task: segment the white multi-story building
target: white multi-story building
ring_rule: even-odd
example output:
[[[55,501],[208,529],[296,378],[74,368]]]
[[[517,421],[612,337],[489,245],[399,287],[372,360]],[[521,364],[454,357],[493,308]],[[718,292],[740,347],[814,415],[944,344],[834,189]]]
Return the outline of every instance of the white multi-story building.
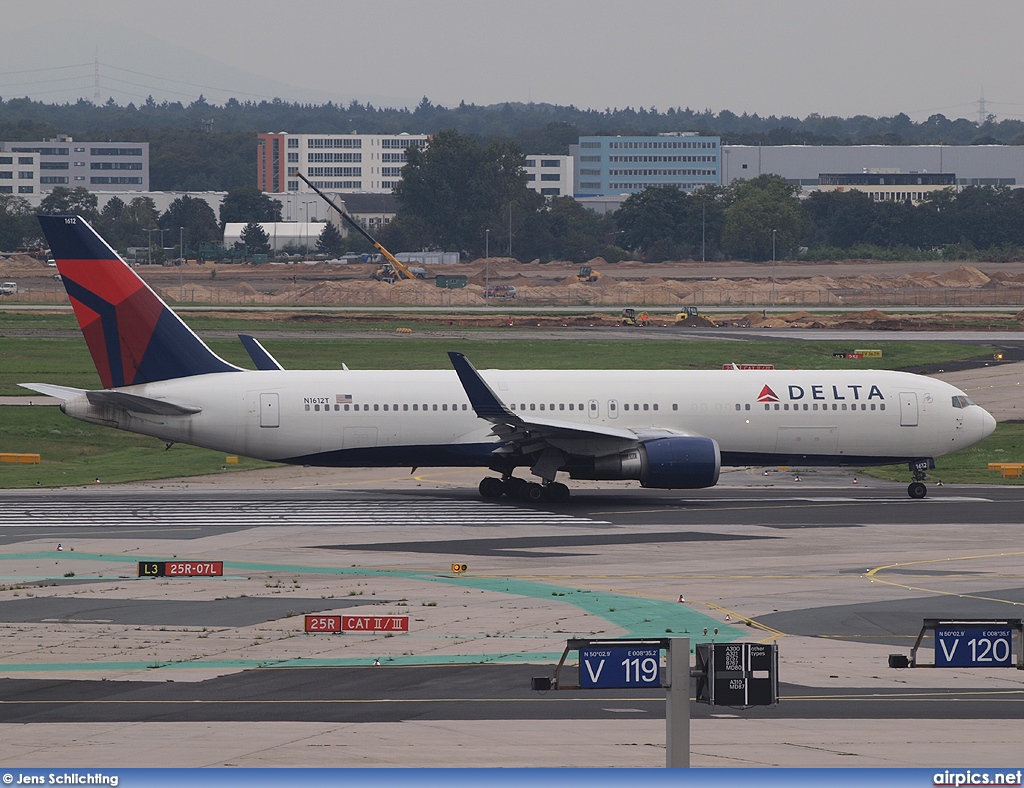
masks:
[[[264,193],[307,192],[313,191],[295,175],[300,173],[311,180],[319,189],[334,192],[390,193],[401,179],[401,170],[407,161],[407,149],[411,147],[425,148],[429,141],[429,134],[291,134],[283,132],[258,134],[257,185]]]
[[[564,196],[572,196],[574,192],[574,160],[572,156],[566,155],[527,155],[524,164],[528,187],[547,197]]]
[[[54,139],[40,142],[0,142],[0,194],[13,194],[27,197],[49,193],[58,186],[72,189],[82,187],[94,192],[148,192],[150,187],[149,166],[149,143],[127,142],[80,142],[64,135]]]

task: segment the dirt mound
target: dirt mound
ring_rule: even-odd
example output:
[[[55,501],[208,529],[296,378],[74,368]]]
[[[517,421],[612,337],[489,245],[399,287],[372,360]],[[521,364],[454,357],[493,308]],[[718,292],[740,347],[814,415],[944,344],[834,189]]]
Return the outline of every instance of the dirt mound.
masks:
[[[4,258],[0,258],[0,271],[6,275],[24,271],[29,272],[38,273],[39,269],[43,269],[47,267],[46,262],[27,255],[20,255],[16,254]]]
[[[849,314],[847,320],[870,321],[881,321],[891,319],[890,316],[876,309],[873,309],[862,312]]]
[[[980,270],[972,266],[961,266],[954,270],[943,274],[936,274],[929,278],[941,287],[981,287],[989,282],[990,278]]]

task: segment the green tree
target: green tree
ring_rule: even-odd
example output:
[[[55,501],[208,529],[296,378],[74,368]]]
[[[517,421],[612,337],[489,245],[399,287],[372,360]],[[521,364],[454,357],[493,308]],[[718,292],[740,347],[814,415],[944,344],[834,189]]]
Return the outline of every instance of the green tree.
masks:
[[[869,231],[874,221],[875,211],[874,201],[869,194],[855,190],[846,192],[832,191],[814,191],[801,205],[805,220],[804,227],[804,243],[809,247],[830,247],[847,248],[868,242]]]
[[[73,190],[66,187],[57,186],[41,201],[37,213],[44,215],[80,215],[92,224],[98,217],[98,200],[95,194],[84,187],[77,187]]]
[[[282,222],[282,212],[281,203],[262,192],[256,186],[242,186],[228,192],[221,204],[219,212],[222,227],[228,223],[246,222]]]
[[[555,197],[545,210],[536,215],[524,228],[518,248],[525,259],[539,258],[546,261],[554,259],[583,262],[600,255],[610,262],[617,262],[626,256],[622,249],[607,244],[607,238],[612,235],[612,218],[608,215],[602,216],[588,209],[571,197]]]
[[[100,211],[96,228],[109,243],[116,248],[123,248],[120,239],[115,236],[115,227],[125,211],[126,205],[119,197],[115,196],[108,200]]]
[[[754,179],[735,182],[736,200],[726,209],[723,233],[723,244],[728,254],[741,259],[760,261],[772,259],[773,249],[777,259],[785,257],[799,242],[803,219],[796,194],[799,187],[787,183],[781,176],[761,175]]]
[[[659,262],[672,257],[680,258],[687,210],[687,195],[677,187],[667,185],[650,187],[641,192],[629,196],[615,214],[615,220],[620,232],[620,245],[641,255],[643,259]]]
[[[26,244],[26,238],[34,238],[41,235],[39,226],[29,203],[23,198],[5,194],[0,194],[0,250],[7,251],[12,251]]]
[[[159,219],[159,227],[172,233],[184,228],[185,244],[197,248],[201,243],[222,241],[223,235],[212,208],[205,200],[185,195],[173,201]]]
[[[129,246],[139,246],[147,242],[150,236],[148,231],[156,229],[158,225],[157,220],[158,214],[155,203],[150,197],[137,197],[132,199],[130,203],[124,207],[114,224],[115,236],[120,239],[123,248]]]
[[[501,249],[502,238],[508,238],[509,216],[511,210],[513,236],[545,206],[543,197],[527,187],[523,167],[524,158],[516,143],[495,141],[483,147],[472,138],[447,129],[438,133],[425,151],[412,146],[407,152],[408,162],[402,171],[402,180],[394,190],[400,205],[400,225],[392,232],[422,233],[430,246],[483,253],[486,229],[490,229],[495,252]]]
[[[250,222],[241,230],[240,239],[250,255],[261,254],[269,254],[270,250],[270,237],[259,222]]]
[[[318,237],[316,243],[316,248],[319,253],[337,256],[343,252],[345,245],[344,239],[340,232],[332,222],[328,221]]]

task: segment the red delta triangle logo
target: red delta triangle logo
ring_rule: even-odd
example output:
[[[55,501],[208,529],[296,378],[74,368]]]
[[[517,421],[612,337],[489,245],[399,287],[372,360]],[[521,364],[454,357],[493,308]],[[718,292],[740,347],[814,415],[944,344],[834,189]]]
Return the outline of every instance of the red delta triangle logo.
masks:
[[[779,398],[775,393],[768,385],[764,385],[757,399],[758,402],[779,402]]]

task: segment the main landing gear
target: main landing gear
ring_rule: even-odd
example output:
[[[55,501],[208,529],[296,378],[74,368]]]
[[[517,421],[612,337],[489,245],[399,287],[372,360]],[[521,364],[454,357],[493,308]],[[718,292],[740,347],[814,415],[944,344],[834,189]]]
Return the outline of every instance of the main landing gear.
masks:
[[[527,481],[517,477],[509,476],[503,479],[492,477],[486,477],[479,483],[479,492],[482,497],[488,499],[497,499],[504,495],[510,498],[517,498],[528,503],[566,503],[570,497],[570,489],[564,484],[554,481],[544,484]]]

